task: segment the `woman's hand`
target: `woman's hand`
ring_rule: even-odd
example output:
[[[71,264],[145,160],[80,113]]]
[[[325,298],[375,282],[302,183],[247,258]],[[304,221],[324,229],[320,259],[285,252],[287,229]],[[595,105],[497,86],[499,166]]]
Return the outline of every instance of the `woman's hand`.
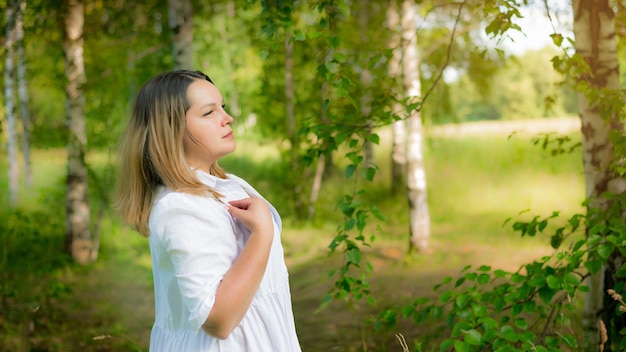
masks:
[[[228,212],[234,217],[242,222],[245,227],[249,229],[251,233],[273,234],[273,224],[271,212],[267,204],[264,200],[257,198],[247,198],[228,202]]]

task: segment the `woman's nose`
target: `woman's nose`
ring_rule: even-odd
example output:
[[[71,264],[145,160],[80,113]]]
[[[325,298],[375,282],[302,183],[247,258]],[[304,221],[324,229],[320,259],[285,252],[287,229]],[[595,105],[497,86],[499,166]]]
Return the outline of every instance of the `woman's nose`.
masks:
[[[224,117],[222,121],[222,122],[224,125],[228,125],[232,123],[234,120],[233,118],[228,112],[224,111]]]

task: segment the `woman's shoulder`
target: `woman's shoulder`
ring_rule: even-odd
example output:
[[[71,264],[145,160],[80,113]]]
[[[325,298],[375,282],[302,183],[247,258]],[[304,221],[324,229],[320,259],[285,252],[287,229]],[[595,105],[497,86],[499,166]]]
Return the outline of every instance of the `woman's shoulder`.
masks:
[[[186,225],[201,223],[205,226],[224,226],[230,224],[228,213],[221,202],[211,195],[201,196],[173,190],[162,187],[159,191],[154,201],[149,218],[149,227],[152,234],[156,234],[161,237],[165,228],[172,224],[180,224]]]
[[[165,211],[172,209],[178,209],[180,210],[187,209],[191,211],[216,207],[216,208],[222,206],[219,200],[210,194],[204,195],[198,195],[174,190],[164,187],[162,187],[158,192],[153,203],[152,210],[152,214]]]

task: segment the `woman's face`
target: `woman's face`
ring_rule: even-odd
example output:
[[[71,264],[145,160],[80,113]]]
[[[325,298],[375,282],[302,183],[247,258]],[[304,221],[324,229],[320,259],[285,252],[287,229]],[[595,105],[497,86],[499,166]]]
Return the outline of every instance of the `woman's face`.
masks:
[[[231,126],[233,119],[224,109],[223,98],[216,87],[211,83],[205,80],[196,80],[187,88],[187,98],[191,106],[186,114],[186,131],[183,141],[184,150],[187,161],[190,165],[208,172],[212,164],[222,157],[234,151],[235,147],[233,132]]]

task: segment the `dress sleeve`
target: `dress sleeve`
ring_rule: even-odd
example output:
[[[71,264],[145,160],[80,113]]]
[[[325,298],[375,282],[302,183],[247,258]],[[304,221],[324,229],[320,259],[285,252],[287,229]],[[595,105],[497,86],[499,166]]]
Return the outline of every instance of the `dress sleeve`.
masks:
[[[213,199],[177,194],[176,201],[163,201],[156,212],[153,212],[154,222],[153,234],[157,236],[173,265],[175,278],[185,307],[188,311],[190,323],[198,329],[204,324],[214,304],[218,285],[237,257],[237,246],[231,217],[223,207]]]

